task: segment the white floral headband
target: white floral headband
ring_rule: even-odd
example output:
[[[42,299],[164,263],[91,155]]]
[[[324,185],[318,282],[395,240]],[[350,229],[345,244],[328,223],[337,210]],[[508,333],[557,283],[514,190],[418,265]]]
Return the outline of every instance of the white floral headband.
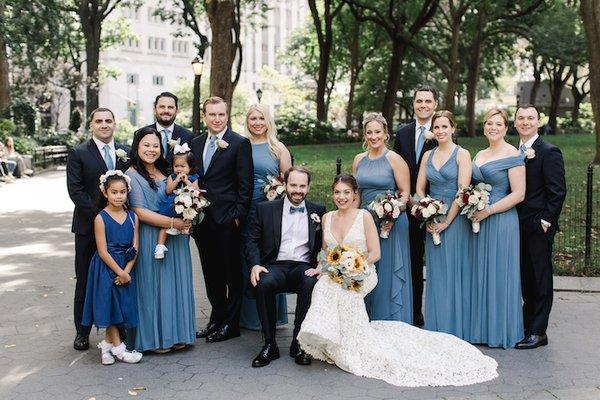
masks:
[[[191,150],[186,142],[182,145],[180,145],[178,144],[174,146],[173,154],[184,154],[190,152]]]
[[[112,176],[117,176],[121,177],[126,181],[128,189],[128,192],[131,191],[131,178],[123,173],[121,170],[109,170],[104,174],[99,177],[100,184],[99,186],[100,190],[105,190],[105,186],[108,178]]]

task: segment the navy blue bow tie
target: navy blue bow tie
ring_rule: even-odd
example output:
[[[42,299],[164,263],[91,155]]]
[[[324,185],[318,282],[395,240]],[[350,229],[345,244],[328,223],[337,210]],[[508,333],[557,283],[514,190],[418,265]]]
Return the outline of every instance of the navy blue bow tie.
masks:
[[[290,206],[289,211],[290,214],[294,214],[296,212],[303,213],[305,209],[305,207],[298,207]]]

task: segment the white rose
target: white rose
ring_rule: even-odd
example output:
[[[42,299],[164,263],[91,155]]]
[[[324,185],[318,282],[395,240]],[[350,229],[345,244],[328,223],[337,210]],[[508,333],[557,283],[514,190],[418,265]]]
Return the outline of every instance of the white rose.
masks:
[[[185,208],[183,205],[179,204],[174,207],[176,213],[178,214],[182,214]]]
[[[184,195],[186,196],[181,196],[181,199],[180,199],[183,203],[185,207],[190,207],[192,204],[192,198],[188,195]]]
[[[278,195],[281,195],[285,190],[286,189],[282,186],[277,186],[276,190],[275,190]]]
[[[424,132],[424,137],[426,140],[430,140],[434,139],[435,136],[433,132],[429,131],[425,131],[427,132]]]
[[[276,197],[277,196],[275,191],[273,190],[269,190],[266,195],[267,200],[271,201],[275,199]]]
[[[400,213],[400,209],[399,207],[395,207],[393,212],[392,215],[393,218],[396,219],[399,217]]]
[[[476,195],[470,195],[468,200],[469,204],[476,204],[478,201],[478,199]]]
[[[481,202],[480,201],[477,205],[477,210],[481,210],[480,211],[484,209],[485,207],[485,203]]]
[[[432,215],[428,208],[425,208],[423,209],[421,214],[422,214],[423,219],[427,219],[428,218]]]
[[[193,220],[197,215],[198,214],[197,211],[191,208],[188,208],[183,211],[183,218],[187,220]]]
[[[382,206],[381,205],[377,205],[375,208],[375,211],[378,217],[381,218],[382,218],[384,214],[384,210]]]
[[[433,204],[429,204],[426,209],[428,211],[429,215],[433,215],[436,214],[437,210],[436,206],[432,203]]]
[[[389,212],[393,210],[393,208],[391,204],[387,202],[383,204],[383,208],[385,212]]]

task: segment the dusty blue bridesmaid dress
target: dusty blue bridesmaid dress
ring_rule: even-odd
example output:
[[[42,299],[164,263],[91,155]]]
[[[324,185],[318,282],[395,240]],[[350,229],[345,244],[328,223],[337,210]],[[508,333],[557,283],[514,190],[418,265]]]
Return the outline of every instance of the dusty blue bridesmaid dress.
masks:
[[[425,245],[426,255],[425,329],[453,334],[458,337],[467,340],[470,333],[471,277],[471,251],[472,243],[470,222],[466,217],[459,214],[441,234],[441,245],[434,245],[431,234],[427,233]],[[456,146],[448,160],[437,170],[433,164],[432,160],[435,149],[431,150],[426,166],[426,174],[430,189],[429,193],[433,198],[444,201],[450,210],[458,188],[458,172],[457,155],[460,147]]]
[[[404,211],[395,223],[387,239],[380,239],[381,253],[381,258],[376,264],[378,279],[378,284],[365,299],[370,318],[374,320],[391,320],[402,321],[412,325],[413,314],[412,309],[412,289],[408,218]],[[356,176],[361,197],[361,207],[367,209],[368,204],[380,194],[397,191],[393,170],[386,156],[387,152],[376,159],[369,159],[368,155],[362,158],[357,167]]]
[[[514,207],[504,212],[492,215],[481,222],[481,231],[477,234],[473,234],[473,252],[471,330],[470,341],[474,343],[484,343],[491,347],[511,347],[524,338],[521,296],[519,222],[516,208]],[[480,166],[473,162],[473,183],[485,182],[491,185],[490,204],[494,204],[510,193],[508,170],[515,167],[524,165],[523,155],[518,155],[490,161]]]

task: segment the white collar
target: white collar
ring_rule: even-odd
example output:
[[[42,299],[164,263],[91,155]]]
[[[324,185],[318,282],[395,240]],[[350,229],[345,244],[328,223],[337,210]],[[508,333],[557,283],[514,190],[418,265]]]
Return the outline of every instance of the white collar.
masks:
[[[174,130],[175,123],[172,124],[168,127],[164,127],[157,122],[156,123],[155,125],[160,134],[164,130],[168,131],[169,134],[172,134]]]
[[[104,142],[98,139],[94,136],[92,136],[92,138],[102,155],[104,156],[103,150],[104,146],[108,144],[112,152],[113,151],[114,152],[115,151],[115,147],[114,138],[111,138],[111,141],[107,143]]]
[[[524,143],[520,139],[519,146],[520,148],[523,143],[527,148],[531,148],[534,142],[538,139],[539,135],[537,132],[536,134],[526,142]]]
[[[431,130],[431,120],[432,122],[431,118],[429,121],[424,124],[421,124],[417,121],[415,121],[415,131],[418,132],[418,131],[421,126],[425,127],[425,131],[427,131]]]
[[[223,137],[226,132],[228,128],[226,126],[226,128],[221,131],[221,132],[216,135],[219,140],[223,140]],[[210,140],[210,137],[215,135],[209,132],[208,135],[207,140]]]
[[[283,210],[285,214],[289,214],[289,211],[290,207],[304,207],[305,213],[307,212],[305,201],[304,199],[299,205],[295,205],[291,203],[287,197],[287,196],[284,197]]]

